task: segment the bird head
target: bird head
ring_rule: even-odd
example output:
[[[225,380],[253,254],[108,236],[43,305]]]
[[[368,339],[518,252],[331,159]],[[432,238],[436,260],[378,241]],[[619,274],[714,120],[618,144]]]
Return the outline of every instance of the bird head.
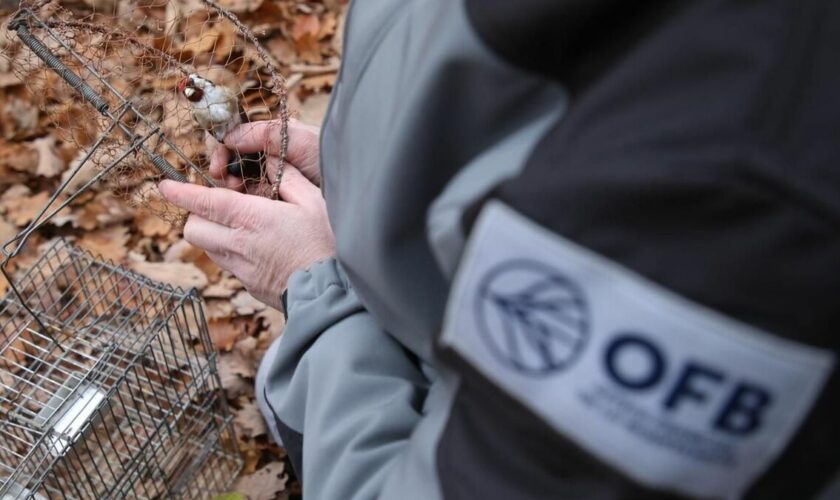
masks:
[[[202,78],[195,74],[192,74],[180,81],[177,87],[179,92],[183,94],[188,101],[197,102],[201,100],[204,94],[204,89],[210,82]]]

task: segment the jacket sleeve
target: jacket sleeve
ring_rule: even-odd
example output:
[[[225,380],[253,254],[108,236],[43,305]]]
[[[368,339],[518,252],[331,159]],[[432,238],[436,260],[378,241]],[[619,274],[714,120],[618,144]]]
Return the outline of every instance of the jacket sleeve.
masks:
[[[304,487],[306,497],[315,499],[375,497],[396,458],[406,445],[409,436],[421,417],[420,413],[428,383],[417,363],[397,342],[381,329],[362,305],[337,262],[330,258],[292,276],[287,295],[288,320],[283,336],[273,344],[266,356],[257,379],[258,400],[274,437],[282,442]]]

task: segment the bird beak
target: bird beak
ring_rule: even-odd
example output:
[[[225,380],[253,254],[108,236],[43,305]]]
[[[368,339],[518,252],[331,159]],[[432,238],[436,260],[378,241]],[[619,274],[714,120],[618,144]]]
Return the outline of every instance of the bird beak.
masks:
[[[184,95],[188,98],[192,97],[195,93],[195,89],[191,87],[188,87],[183,90]]]
[[[178,91],[185,94],[185,90],[190,82],[190,78],[188,77],[180,81],[177,86]]]

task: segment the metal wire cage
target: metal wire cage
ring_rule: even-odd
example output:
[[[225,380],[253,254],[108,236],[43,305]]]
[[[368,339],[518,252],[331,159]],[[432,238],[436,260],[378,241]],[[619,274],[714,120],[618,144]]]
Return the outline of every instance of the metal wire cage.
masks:
[[[229,412],[220,387],[215,358],[198,294],[172,288],[99,260],[63,241],[57,241],[17,283],[18,294],[8,294],[0,304],[0,498],[207,498],[226,489],[242,467]]]

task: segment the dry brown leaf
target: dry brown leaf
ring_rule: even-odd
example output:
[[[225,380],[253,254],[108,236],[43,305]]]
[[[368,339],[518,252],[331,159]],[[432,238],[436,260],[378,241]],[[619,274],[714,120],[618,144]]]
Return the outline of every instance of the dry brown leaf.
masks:
[[[140,210],[135,216],[134,221],[137,228],[142,235],[147,237],[158,236],[164,236],[172,230],[172,226],[161,218],[145,210]]]
[[[245,495],[251,500],[269,500],[274,499],[277,495],[285,490],[288,477],[285,473],[285,466],[283,462],[273,462],[266,465],[249,476],[244,476],[239,479],[235,486],[235,490]]]
[[[16,225],[22,227],[33,220],[45,206],[51,195],[47,191],[43,191],[33,195],[10,196],[6,199],[5,195],[2,205],[6,213],[6,219]]]
[[[336,73],[331,73],[303,78],[300,82],[301,87],[312,92],[317,92],[327,88],[331,88],[335,85],[336,77]]]
[[[237,314],[242,316],[247,315],[251,315],[266,308],[266,305],[255,298],[246,291],[243,290],[231,299],[231,302],[236,309]]]
[[[75,192],[96,175],[97,169],[94,162],[88,161],[83,164],[81,162],[86,155],[86,151],[79,151],[76,157],[70,163],[70,167],[66,170],[62,176],[62,181],[69,181],[66,189],[70,192]],[[74,176],[73,172],[79,169]],[[72,179],[69,178],[73,175]]]
[[[73,226],[87,230],[92,230],[96,228],[130,220],[134,216],[134,212],[127,204],[106,190],[97,194],[93,199],[86,202],[74,213]]]
[[[22,197],[29,196],[31,193],[31,189],[25,185],[21,184],[17,184],[9,188],[2,193],[0,193],[0,208],[2,208],[4,204]]]
[[[0,192],[11,186],[18,185],[21,183],[27,182],[29,178],[26,174],[10,169],[7,165],[3,165],[0,161]]]
[[[15,337],[11,335],[3,334],[4,340],[14,338],[4,348],[0,356],[0,369],[7,370],[11,372],[19,372],[25,364],[28,352],[28,346],[31,342],[31,335],[24,331],[20,336]]]
[[[18,232],[16,227],[8,222],[2,217],[0,217],[0,245],[4,244],[13,238]]]
[[[56,142],[55,137],[49,135],[32,141],[32,145],[38,156],[36,170],[36,174],[47,178],[55,177],[63,171],[65,167],[64,159],[59,155],[56,149]]]
[[[5,72],[0,74],[0,88],[5,88],[13,86],[19,85],[23,82],[18,74],[13,72]]]
[[[130,269],[151,279],[165,283],[188,290],[194,287],[200,290],[205,287],[208,283],[207,277],[199,268],[192,264],[188,263],[166,262],[153,263],[151,262],[134,262],[127,265]]]
[[[220,353],[218,360],[218,370],[222,386],[226,393],[227,399],[235,399],[240,396],[253,391],[253,384],[245,379],[254,377],[256,373],[252,362],[237,352],[232,352],[228,353]]]
[[[169,262],[179,261],[192,263],[204,272],[211,284],[220,281],[222,274],[222,269],[214,262],[210,258],[203,249],[194,246],[185,240],[181,239],[172,244],[166,251],[164,255],[164,261]],[[216,295],[204,293],[204,297],[215,297]],[[232,296],[233,292],[231,291],[226,297]]]
[[[306,63],[319,64],[323,61],[320,42],[321,25],[317,16],[313,14],[296,16],[292,29],[292,35],[299,58]]]
[[[49,223],[57,227],[61,227],[68,224],[75,225],[78,218],[78,214],[71,211],[64,210],[54,216],[50,219]]]
[[[298,117],[300,121],[310,125],[321,126],[327,110],[330,98],[329,94],[317,94],[307,98],[299,107],[298,112]]]
[[[247,378],[253,378],[257,372],[255,364],[252,358],[243,353],[239,346],[244,341],[240,340],[235,346],[235,348],[227,358],[227,367],[232,374]]]
[[[194,54],[207,53],[213,53],[214,57],[218,58],[222,60],[229,56],[235,45],[235,29],[233,25],[229,23],[224,23],[216,25],[209,29],[197,32],[182,45],[179,49],[184,52],[188,51]]]
[[[287,39],[280,37],[274,37],[266,43],[266,48],[277,61],[285,65],[290,65],[297,57],[293,46]]]
[[[258,350],[259,340],[255,337],[246,335],[237,340],[233,348],[232,352],[241,356],[243,362],[249,362],[251,369],[255,375],[256,373],[264,353]]]
[[[4,119],[0,122],[6,138],[25,137],[30,137],[37,132],[39,125],[39,115],[38,108],[27,100],[16,98],[6,100],[0,113]]]
[[[287,456],[286,452],[268,439],[263,437],[245,439],[240,435],[237,440],[239,445],[240,452],[244,460],[242,475],[250,475],[254,474],[261,463],[268,463],[276,461],[281,461]],[[285,492],[280,498],[287,499]]]
[[[219,4],[232,12],[239,14],[253,12],[257,11],[262,5],[264,0],[219,0]]]
[[[97,220],[100,225],[107,225],[129,221],[134,217],[134,210],[126,204],[124,200],[118,197],[109,191],[104,191],[97,194],[95,198],[95,202],[101,205],[104,209],[97,216]]]
[[[265,309],[257,313],[256,317],[260,319],[265,330],[265,336],[261,335],[259,338],[260,344],[259,348],[263,350],[267,349],[271,342],[280,336],[285,326],[285,315],[280,311],[271,307],[266,307]]]
[[[300,15],[295,17],[292,29],[292,38],[297,41],[306,37],[310,37],[317,38],[320,34],[321,27],[319,17],[313,14],[309,14],[307,15]]]
[[[205,303],[205,315],[208,320],[232,319],[235,311],[233,306],[229,300],[222,300],[208,299]],[[206,288],[203,294],[206,298]]]
[[[244,462],[240,477],[243,476],[255,473],[260,462],[262,455],[263,447],[260,446],[256,439],[246,439],[238,438],[239,446],[239,450]]]
[[[202,251],[200,256],[193,262],[196,266],[204,272],[210,282],[216,282],[220,280],[223,271],[209,256],[209,255]]]
[[[211,340],[216,348],[222,351],[230,351],[243,331],[234,322],[221,320],[208,321],[208,329]]]
[[[105,211],[101,205],[94,203],[87,203],[73,213],[71,220],[74,227],[86,230],[92,230],[100,226],[98,216]]]
[[[0,247],[12,239],[17,233],[17,228],[11,224],[7,222],[4,218],[0,217]],[[0,275],[0,294],[4,294],[8,289],[8,282],[6,281],[4,276]]]
[[[0,166],[20,172],[32,173],[38,168],[38,152],[34,149],[22,143],[0,143]]]
[[[338,72],[340,68],[340,60],[333,57],[321,65],[299,64],[294,64],[289,67],[289,71],[292,73],[300,73],[305,76],[312,76]]]
[[[84,4],[85,3],[96,10],[102,12],[113,12],[116,6],[117,0],[84,0]]]
[[[165,252],[163,257],[164,261],[169,262],[181,261],[182,262],[193,262],[205,251],[191,244],[187,240],[181,239],[171,245]]]
[[[211,283],[208,287],[203,290],[203,296],[207,298],[227,298],[231,297],[239,290],[243,289],[242,283],[236,278],[223,272],[217,283]]]
[[[333,34],[331,46],[336,55],[340,57],[343,52],[344,33],[346,25],[346,19],[347,5],[341,5],[338,17],[337,25],[334,34]]]
[[[79,246],[89,251],[96,256],[119,263],[125,259],[128,253],[127,243],[129,239],[128,228],[123,226],[112,226],[110,227],[86,233],[78,242]]]
[[[267,429],[265,421],[255,401],[248,401],[238,410],[234,411],[234,423],[236,427],[238,435],[248,437],[258,437],[267,433]]]
[[[337,13],[332,11],[327,11],[321,19],[321,24],[318,37],[321,40],[331,36],[334,36],[336,32],[338,21],[337,17]]]

